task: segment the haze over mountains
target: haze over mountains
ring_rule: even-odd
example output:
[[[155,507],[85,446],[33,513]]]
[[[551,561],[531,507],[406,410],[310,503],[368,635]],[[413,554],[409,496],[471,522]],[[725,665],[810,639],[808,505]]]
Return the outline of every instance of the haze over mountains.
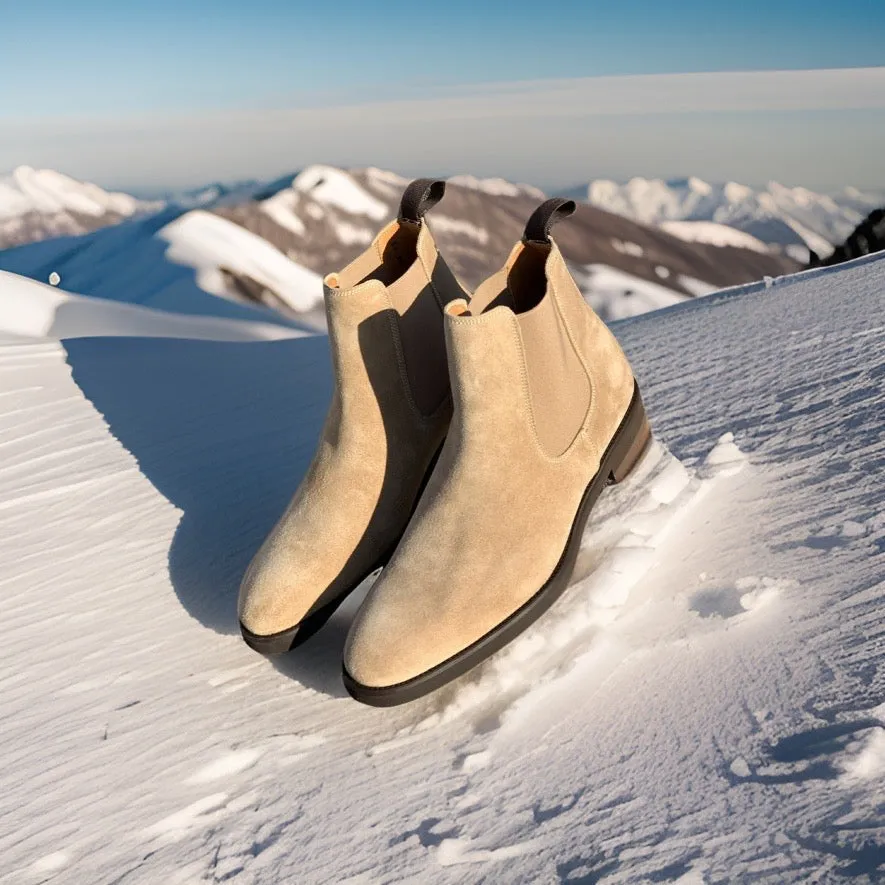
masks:
[[[377,230],[394,216],[407,178],[374,167],[347,170],[316,164],[297,174],[266,183],[212,184],[164,202],[149,202],[82,183],[56,172],[21,167],[0,181],[0,250],[0,267],[45,282],[56,272],[65,289],[83,295],[126,300],[179,313],[268,320],[316,328],[323,326],[321,276],[346,264],[369,244]],[[809,247],[825,256],[844,238],[879,195],[847,189],[839,199],[773,183],[761,192],[738,184],[712,185],[695,178],[676,183],[636,178],[623,185],[599,179],[572,193],[583,200],[575,216],[557,230],[557,238],[587,299],[608,320],[633,315],[721,288],[795,271],[807,261]],[[543,192],[529,185],[463,175],[450,178],[446,199],[428,216],[434,234],[459,278],[471,289],[501,265]]]

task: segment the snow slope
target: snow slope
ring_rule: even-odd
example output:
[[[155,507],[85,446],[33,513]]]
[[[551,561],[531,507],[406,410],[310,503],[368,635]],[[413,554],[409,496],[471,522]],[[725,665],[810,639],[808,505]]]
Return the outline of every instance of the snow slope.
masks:
[[[52,272],[58,273],[65,290],[108,300],[132,303],[173,313],[269,323],[292,328],[313,328],[316,324],[309,313],[301,322],[242,297],[225,279],[220,269],[243,271],[264,285],[276,284],[296,302],[316,304],[323,292],[317,277],[285,257],[266,242],[220,218],[198,211],[186,214],[174,207],[153,215],[135,219],[79,237],[57,238],[0,252],[0,269],[47,282]],[[225,297],[216,297],[215,291],[222,291]],[[215,221],[202,223],[207,216]]]
[[[604,265],[588,265],[584,266],[572,266],[572,273],[585,299],[606,322],[612,322],[681,303],[689,297],[675,291]]]
[[[672,221],[710,221],[742,231],[765,243],[783,246],[799,244],[806,245],[822,255],[830,254],[834,245],[841,243],[868,211],[879,195],[863,193],[852,187],[834,198],[800,187],[790,188],[773,181],[759,190],[738,183],[712,184],[695,177],[682,180],[667,181],[637,177],[623,184],[603,179],[592,181],[586,189],[586,199],[593,205],[647,224],[659,224]]]
[[[272,340],[300,337],[304,332],[276,324],[208,317],[187,316],[108,300],[73,294],[0,270],[0,332],[35,337],[70,338],[106,336],[160,337],[233,341]]]
[[[689,242],[701,242],[721,246],[734,246],[764,253],[768,251],[767,246],[759,239],[739,230],[717,222],[705,221],[665,221],[660,224],[661,229]]]
[[[67,341],[5,336],[0,344],[0,610],[6,666],[0,672],[0,858],[8,881],[77,883],[306,882],[534,883],[875,881],[885,873],[885,627],[885,515],[882,511],[885,258],[874,258],[688,302],[614,327],[634,363],[658,441],[631,480],[605,493],[587,533],[574,587],[535,628],[482,668],[431,698],[394,710],[365,709],[345,697],[338,675],[349,608],[301,650],[276,662],[257,657],[236,636],[235,597],[239,575],[306,468],[330,393],[325,337],[258,343],[98,338]]]
[[[264,239],[225,219],[201,210],[194,210],[183,215],[161,229],[157,235],[171,245],[165,256],[170,260],[196,269],[196,283],[205,291],[221,297],[228,297],[229,285],[222,274],[223,270],[243,275],[270,290],[277,299],[294,312],[306,312],[317,308],[322,298],[322,278],[317,274],[295,263]]]

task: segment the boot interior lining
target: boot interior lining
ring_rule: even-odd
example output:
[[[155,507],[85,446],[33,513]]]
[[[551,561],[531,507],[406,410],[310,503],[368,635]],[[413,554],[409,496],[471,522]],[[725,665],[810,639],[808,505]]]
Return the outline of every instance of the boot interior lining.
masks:
[[[377,280],[387,287],[395,282],[413,265],[417,258],[417,244],[420,227],[409,223],[400,223],[385,243],[378,241],[337,275],[336,280],[338,288],[347,289],[372,280]]]
[[[539,304],[546,292],[546,260],[549,253],[549,246],[531,243],[523,245],[508,269],[493,276],[476,291],[469,304],[469,313],[476,316],[500,306],[505,306],[518,314],[527,312]]]

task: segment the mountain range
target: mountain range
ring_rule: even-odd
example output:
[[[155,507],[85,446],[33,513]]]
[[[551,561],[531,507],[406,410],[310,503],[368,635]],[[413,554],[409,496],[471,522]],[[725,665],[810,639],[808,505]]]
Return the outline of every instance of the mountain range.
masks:
[[[109,192],[93,184],[79,181],[54,170],[44,169],[38,170],[28,166],[20,166],[7,175],[0,177],[0,249],[59,236],[76,235],[114,224],[138,214],[156,211],[164,206],[162,202],[141,200],[126,193]]]
[[[0,252],[0,267],[45,282],[56,273],[65,289],[82,295],[118,298],[183,313],[232,315],[222,304],[270,308],[262,319],[284,316],[300,325],[323,326],[320,276],[347,263],[365,248],[379,228],[394,216],[407,178],[373,167],[347,170],[316,164],[293,176],[262,185],[251,182],[231,188],[213,186],[164,204],[149,203],[76,183],[53,172],[15,171],[15,181],[39,179],[55,199],[44,201],[45,215],[40,215],[33,200],[26,212],[13,213],[17,202],[7,199],[7,214],[20,220],[18,233],[0,244],[19,246]],[[801,266],[796,258],[732,228],[716,227],[716,235],[635,220],[582,201],[576,214],[557,230],[557,238],[588,300],[608,319],[637,314],[720,288],[796,271]],[[429,217],[429,223],[450,264],[466,286],[473,287],[502,264],[530,214],[545,194],[536,188],[499,179],[451,177],[445,200]],[[79,222],[64,238],[56,236],[60,211]],[[31,243],[23,245],[22,218],[27,218]],[[92,214],[83,211],[88,195]]]
[[[600,178],[567,192],[597,207],[645,224],[660,226],[678,235],[709,241],[713,238],[734,238],[730,231],[712,227],[716,225],[751,236],[767,247],[779,248],[803,262],[808,260],[808,248],[824,257],[844,240],[871,209],[885,205],[885,192],[864,192],[849,187],[834,195],[820,194],[803,187],[788,187],[773,181],[760,190],[734,182],[713,184],[694,177],[668,181],[638,177],[622,183]]]

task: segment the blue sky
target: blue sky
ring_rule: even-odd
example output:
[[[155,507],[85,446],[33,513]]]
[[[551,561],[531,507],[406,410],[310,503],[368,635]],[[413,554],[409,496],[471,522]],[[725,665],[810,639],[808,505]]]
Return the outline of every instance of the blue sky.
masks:
[[[885,65],[885,1],[855,0],[849,6],[830,0],[774,0],[724,4],[707,0],[620,0],[613,2],[482,0],[305,3],[277,0],[154,0],[150,2],[95,0],[0,0],[0,136],[0,169],[23,161],[51,165],[104,182],[130,186],[197,183],[205,177],[264,175],[324,159],[322,140],[306,134],[313,124],[304,116],[276,137],[292,147],[285,159],[249,134],[248,121],[286,109],[365,108],[369,117],[377,104],[421,100],[445,101],[484,84],[697,72],[876,67]],[[549,186],[602,174],[681,174],[674,116],[655,113],[654,101],[628,121],[590,114],[613,133],[599,157],[599,138],[586,140],[587,148],[598,152],[581,167],[575,145],[568,145],[569,163],[559,164],[555,146],[540,139],[511,147],[500,171]],[[834,125],[870,145],[870,160],[857,169],[860,185],[874,185],[873,142],[885,136],[885,110],[873,100],[856,103],[848,92],[843,106],[759,108],[752,120],[708,104],[694,113],[686,128],[721,152],[721,131],[740,128],[741,118],[760,136],[785,137],[798,152]],[[229,128],[217,130],[239,147],[221,165],[200,153],[199,139],[184,133],[194,118],[228,114]],[[497,170],[479,125],[471,145],[462,128],[450,146],[451,168],[490,174]],[[764,168],[764,150],[756,160],[738,143],[707,171],[728,178],[733,167],[761,181],[779,172]],[[353,163],[404,164],[401,152],[367,139],[365,156],[360,156],[360,125],[350,130]],[[138,139],[162,133],[169,139],[160,156],[135,160]],[[646,159],[630,143],[630,167],[616,162],[629,130],[648,141]],[[821,183],[833,176],[825,155],[818,170],[803,170]],[[576,138],[587,138],[586,118],[572,128]],[[545,107],[538,105],[537,128],[544,128]],[[652,92],[667,79],[643,81]],[[494,104],[496,89],[486,87],[488,100]],[[659,156],[657,131],[667,156]],[[568,139],[568,125],[555,127]],[[343,160],[338,144],[331,152]]]

